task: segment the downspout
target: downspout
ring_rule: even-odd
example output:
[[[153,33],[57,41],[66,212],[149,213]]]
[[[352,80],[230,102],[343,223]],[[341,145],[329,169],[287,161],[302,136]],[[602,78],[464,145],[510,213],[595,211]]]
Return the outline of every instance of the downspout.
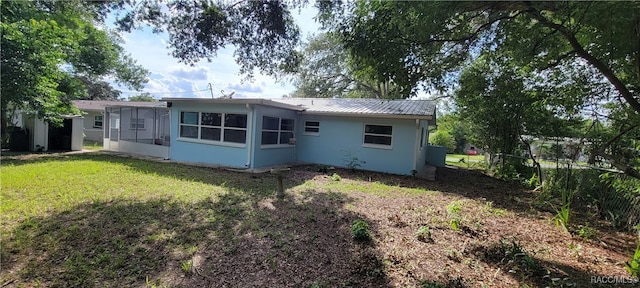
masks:
[[[245,163],[246,168],[250,168],[251,163],[252,143],[252,136],[254,132],[253,129],[253,115],[254,111],[252,106],[251,105],[247,103],[246,106],[247,110],[249,110],[247,122],[248,123],[247,132],[247,160],[246,165]]]
[[[413,175],[413,171],[417,171],[417,159],[419,146],[420,132],[420,120],[418,119],[415,120],[416,126],[415,141],[414,145],[413,158],[413,169],[412,173]]]

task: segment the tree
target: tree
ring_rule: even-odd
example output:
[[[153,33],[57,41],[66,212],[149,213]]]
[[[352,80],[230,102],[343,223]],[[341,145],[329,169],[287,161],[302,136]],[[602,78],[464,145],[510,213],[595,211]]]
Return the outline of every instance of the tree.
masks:
[[[360,73],[363,69],[352,64],[337,37],[330,33],[321,33],[312,37],[303,46],[301,57],[301,64],[294,82],[297,89],[293,94],[293,96],[326,98],[335,97],[369,98],[392,99],[401,97],[395,87],[388,82],[377,83],[369,78],[366,73]]]
[[[116,15],[116,23],[121,31],[130,31],[149,24],[156,31],[166,31],[169,36],[168,46],[172,49],[172,56],[187,64],[194,64],[203,59],[212,60],[219,49],[229,46],[235,47],[235,59],[240,67],[240,73],[252,77],[255,68],[266,75],[279,76],[296,72],[300,60],[299,54],[295,49],[299,43],[299,30],[289,10],[304,5],[307,1],[294,1],[289,4],[283,1],[223,1],[201,0],[170,0],[161,2],[154,0],[116,0],[114,1],[99,1],[94,3],[103,19],[111,13]]]
[[[438,130],[429,136],[429,140],[432,145],[442,146],[447,148],[447,153],[453,153],[456,148],[455,144],[455,140],[453,136],[447,131],[442,130]]]
[[[440,89],[454,85],[463,68],[487,53],[499,55],[510,61],[498,62],[533,74],[534,80],[526,84],[545,92],[544,97],[567,102],[576,101],[584,105],[572,105],[605,116],[613,111],[598,109],[604,103],[618,103],[616,110],[628,111],[623,122],[628,123],[615,129],[628,134],[638,127],[640,110],[640,17],[640,2],[532,2],[528,1],[512,2],[450,2],[446,1],[412,2],[373,1],[359,2],[347,7],[349,13],[335,13],[336,6],[331,3],[322,4],[324,24],[339,32],[349,54],[356,62],[372,67],[372,77],[389,79],[409,92],[421,85]],[[637,168],[627,166],[620,163],[631,163],[606,152],[621,137],[601,140],[602,146],[593,147],[594,154],[608,159],[627,174],[640,178]],[[568,114],[581,111],[557,111]],[[337,19],[346,19],[340,24],[335,24]]]
[[[153,97],[150,93],[143,93],[141,94],[129,97],[128,101],[132,101],[149,102],[157,102],[158,100]]]
[[[5,1],[0,4],[2,19],[0,24],[2,49],[1,62],[1,88],[2,92],[1,107],[2,137],[6,140],[6,130],[11,115],[17,110],[24,110],[37,113],[38,117],[55,125],[61,123],[60,115],[77,113],[70,100],[87,97],[87,84],[106,76],[114,77],[116,81],[133,89],[139,89],[146,80],[147,72],[123,52],[115,35],[106,30],[97,28],[93,16],[94,11],[85,3],[78,1]]]
[[[471,129],[469,124],[466,119],[461,119],[459,112],[442,115],[439,115],[437,119],[437,130],[446,132],[453,136],[455,142],[455,146],[454,153],[465,153],[464,148],[469,143],[469,139],[471,134]]]

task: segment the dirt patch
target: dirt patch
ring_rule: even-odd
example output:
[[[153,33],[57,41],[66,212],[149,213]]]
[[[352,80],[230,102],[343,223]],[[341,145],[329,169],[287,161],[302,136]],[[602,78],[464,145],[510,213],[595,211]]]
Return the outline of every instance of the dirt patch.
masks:
[[[411,177],[340,169],[322,172],[314,166],[293,167],[286,180],[287,196],[278,200],[272,192],[258,189],[239,189],[275,180],[270,174],[257,175],[202,168],[205,173],[227,173],[233,188],[227,193],[196,203],[178,203],[162,200],[142,203],[128,200],[88,204],[58,214],[29,219],[20,225],[3,245],[2,287],[42,286],[49,287],[429,287],[539,287],[574,284],[578,287],[593,287],[592,276],[628,276],[624,266],[635,245],[635,234],[614,231],[605,223],[593,223],[594,236],[585,240],[570,234],[552,224],[552,213],[534,208],[535,194],[515,183],[495,179],[476,171],[460,169],[439,169],[436,182]],[[353,241],[350,227],[357,219],[369,224],[371,241]],[[368,187],[379,182],[386,190],[374,193]],[[348,187],[350,192],[346,193],[338,187]],[[158,173],[164,173],[154,167],[148,168]],[[587,220],[578,218],[575,222],[582,223]]]

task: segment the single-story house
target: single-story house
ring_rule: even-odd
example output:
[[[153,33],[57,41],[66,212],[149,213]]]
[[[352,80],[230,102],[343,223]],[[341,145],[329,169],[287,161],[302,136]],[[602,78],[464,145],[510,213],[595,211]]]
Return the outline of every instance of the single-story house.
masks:
[[[169,159],[179,162],[193,163],[259,171],[271,167],[302,163],[309,163],[341,167],[347,167],[405,175],[420,174],[427,168],[427,163],[436,166],[444,166],[445,149],[428,145],[429,127],[435,126],[435,102],[426,100],[333,99],[286,98],[282,99],[214,99],[192,98],[165,98],[170,111],[170,140]]]
[[[126,105],[132,107],[149,107],[166,106],[165,102],[134,102],[114,101],[92,100],[76,100],[72,102],[74,106],[83,112],[84,122],[84,126],[83,131],[84,135],[84,139],[97,142],[103,143],[104,135],[104,125],[107,123],[104,121],[105,107],[118,106]]]

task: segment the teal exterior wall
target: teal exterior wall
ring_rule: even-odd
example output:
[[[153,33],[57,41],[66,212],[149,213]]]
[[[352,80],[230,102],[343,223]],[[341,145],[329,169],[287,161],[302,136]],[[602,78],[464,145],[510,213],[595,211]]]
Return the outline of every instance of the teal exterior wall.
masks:
[[[256,105],[254,106],[255,124],[253,154],[251,168],[257,168],[296,163],[296,153],[297,145],[284,144],[276,145],[262,145],[263,116],[282,118],[293,119],[294,121],[294,130],[299,126],[297,112],[291,110],[266,106]],[[297,133],[293,135],[296,137]]]
[[[429,123],[425,120],[334,116],[301,114],[292,110],[262,105],[228,104],[208,104],[173,101],[171,109],[171,140],[170,159],[176,161],[245,169],[256,169],[296,163],[310,163],[341,167],[348,167],[353,164],[359,169],[405,175],[411,175],[415,168],[419,174],[429,160],[428,136],[427,127]],[[180,125],[180,114],[182,112],[202,112],[247,114],[247,133],[245,144],[231,144],[184,138],[179,137]],[[276,145],[262,145],[263,116],[293,119],[295,144],[284,143]],[[366,124],[392,126],[392,142],[390,147],[373,146],[364,144],[364,128]],[[307,120],[320,122],[319,133],[305,133],[305,124]]]
[[[425,164],[427,163],[428,148],[429,134],[428,126],[430,121],[424,120],[420,120],[419,127],[417,133],[418,141],[417,162],[416,160],[417,165],[416,169],[418,174],[422,173],[425,168]]]
[[[250,168],[250,155],[248,147],[250,143],[232,145],[221,143],[213,143],[206,141],[192,139],[188,139],[179,137],[180,112],[207,112],[248,114],[247,135],[248,138],[253,120],[250,115],[250,111],[245,105],[239,104],[211,105],[205,105],[194,103],[188,103],[177,101],[173,101],[171,109],[171,140],[170,159],[180,162],[188,162],[209,165],[239,168]]]
[[[434,146],[431,145],[427,146],[427,163],[433,166],[440,167],[445,167],[446,153],[447,148],[442,146]]]
[[[358,169],[384,172],[407,175],[411,176],[416,155],[416,119],[394,119],[305,115],[300,115],[299,119],[296,155],[299,162],[322,164],[340,167],[348,167],[351,163],[358,164]],[[390,148],[374,148],[363,146],[364,124],[385,125],[393,126],[392,135],[392,144]],[[320,130],[317,136],[304,133],[305,120],[320,121]]]

